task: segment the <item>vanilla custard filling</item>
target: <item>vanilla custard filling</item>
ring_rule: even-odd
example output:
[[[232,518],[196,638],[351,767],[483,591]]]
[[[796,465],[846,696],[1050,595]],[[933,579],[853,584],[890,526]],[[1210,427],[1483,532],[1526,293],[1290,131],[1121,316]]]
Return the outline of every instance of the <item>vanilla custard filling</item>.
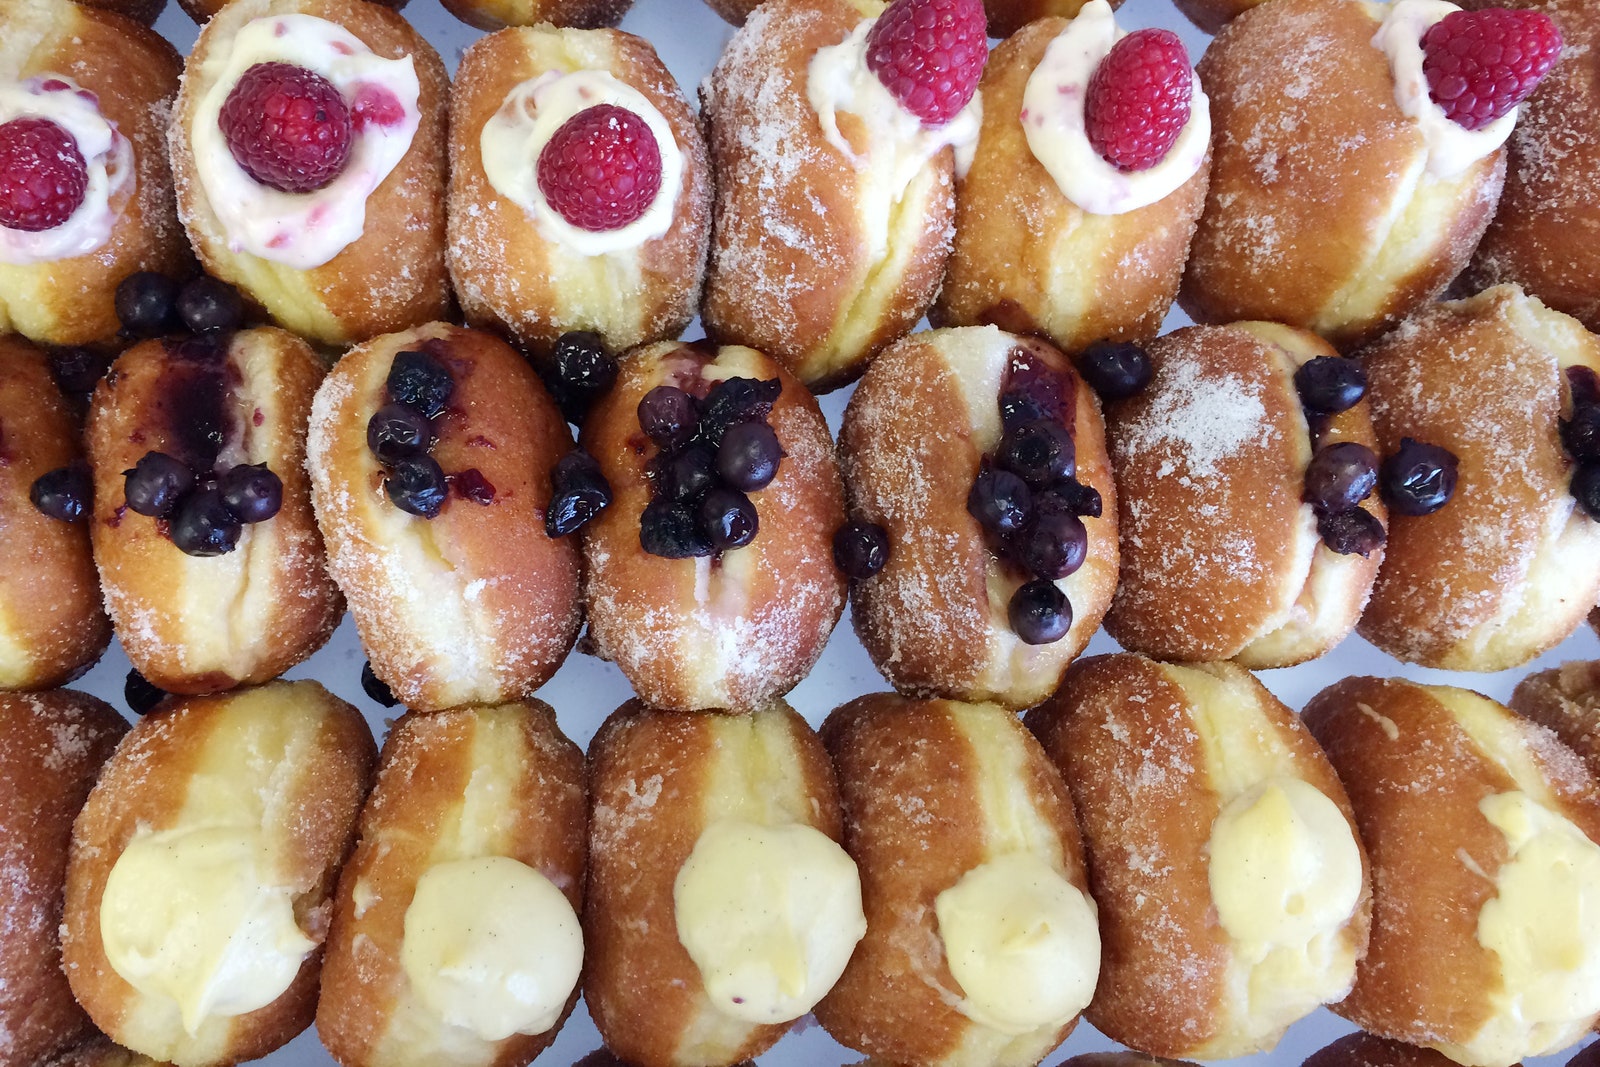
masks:
[[[191,137],[195,173],[232,252],[244,252],[300,271],[326,264],[364,234],[367,200],[407,154],[420,124],[420,85],[412,56],[393,61],[374,54],[359,38],[335,23],[309,15],[291,14],[254,19],[229,39],[216,40],[196,80],[210,85],[195,107]],[[239,166],[228,147],[219,123],[220,111],[239,80],[253,65],[279,62],[306,68],[328,80],[349,103],[355,128],[345,168],[325,187],[306,193],[283,192],[257,182]],[[402,116],[393,124],[362,120],[363,99],[399,103]]]
[[[262,831],[246,827],[206,827],[152,832],[141,827],[119,856],[108,875],[100,905],[100,933],[106,958],[113,970],[143,996],[168,999],[177,1006],[184,1029],[193,1037],[208,1018],[239,1016],[271,1004],[292,984],[305,957],[317,946],[295,924],[292,888],[275,883]]]
[[[50,229],[33,232],[0,227],[0,263],[21,266],[66,259],[91,253],[105,245],[121,212],[110,203],[135,178],[132,145],[100,111],[97,97],[71,79],[49,73],[22,81],[0,84],[0,125],[25,116],[53,121],[71,136],[86,164],[88,181],[83,201],[63,223]]]
[[[643,94],[608,73],[599,71],[550,72],[517,85],[485,124],[479,142],[485,176],[498,194],[521,207],[533,220],[542,237],[581,256],[630,251],[667,233],[672,226],[684,169],[684,159],[669,122]],[[633,222],[613,230],[589,231],[572,225],[549,205],[537,181],[538,159],[552,136],[572,117],[592,107],[610,104],[639,115],[656,139],[662,166],[660,190],[645,212]]]
[[[1209,149],[1211,126],[1208,98],[1202,88],[1198,76],[1194,76],[1189,118],[1167,156],[1154,166],[1141,171],[1124,172],[1102,158],[1088,140],[1085,115],[1089,83],[1097,67],[1124,33],[1115,24],[1111,6],[1104,0],[1089,0],[1064,30],[1052,40],[1026,83],[1020,117],[1030,151],[1054,180],[1062,195],[1091,215],[1117,215],[1156,203],[1179,188],[1201,169]]]
[[[674,905],[678,938],[699,970],[706,993],[718,1010],[737,1019],[760,1024],[789,1022],[806,1014],[836,984],[866,928],[858,869],[841,847],[818,830],[801,824],[765,826],[738,819],[721,819],[707,826],[674,881]]]
[[[1010,1036],[1063,1025],[1090,1003],[1097,982],[1100,945],[1096,911],[1081,891],[1035,853],[1011,852],[979,865],[937,896],[935,906],[939,933],[951,973],[967,996],[961,1010],[974,1021]]]
[[[1446,0],[1397,0],[1388,7],[1372,44],[1386,55],[1394,76],[1396,101],[1402,112],[1416,123],[1427,148],[1427,173],[1438,179],[1458,176],[1478,160],[1494,152],[1507,140],[1521,108],[1516,108],[1479,130],[1469,130],[1447,117],[1443,109],[1432,100],[1423,67],[1422,39],[1430,27],[1460,8]]]
[[[580,975],[584,947],[578,917],[566,896],[546,876],[516,860],[498,855],[437,863],[422,874],[406,914],[399,962],[418,999],[447,1023],[469,1030],[484,1041],[498,1042],[514,1034],[541,1034],[557,1024]]]

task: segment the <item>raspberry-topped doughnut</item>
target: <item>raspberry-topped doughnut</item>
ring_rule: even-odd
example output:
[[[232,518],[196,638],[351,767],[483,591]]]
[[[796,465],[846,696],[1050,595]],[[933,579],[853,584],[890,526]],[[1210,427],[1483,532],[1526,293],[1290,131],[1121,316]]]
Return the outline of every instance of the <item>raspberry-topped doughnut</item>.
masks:
[[[872,355],[916,324],[938,291],[949,249],[956,156],[968,155],[979,131],[979,105],[973,102],[986,53],[981,0],[832,0],[766,0],[731,39],[702,95],[717,183],[715,220],[702,314],[710,335],[719,342],[749,345],[769,354],[815,391],[832,389],[858,377]],[[949,54],[922,56],[917,24],[941,19]]]
[[[463,56],[452,95],[449,263],[468,321],[505,329],[542,360],[548,360],[559,337],[567,331],[594,331],[613,352],[680,335],[698,303],[710,226],[711,168],[696,118],[648,41],[613,30],[563,30],[547,27],[506,30],[476,42]],[[598,183],[594,160],[607,160],[605,185]]]
[[[448,78],[438,55],[398,14],[363,0],[246,0],[229,4],[207,23],[189,58],[170,133],[180,215],[207,271],[234,284],[284,326],[308,338],[329,345],[349,344],[444,316],[451,302],[445,259],[445,136]],[[280,113],[276,101],[296,101]]]
[[[1211,98],[1214,133],[1210,189],[1178,301],[1199,322],[1267,319],[1317,332],[1342,347],[1370,340],[1395,321],[1436,296],[1465,265],[1496,207],[1504,175],[1503,143],[1516,120],[1516,106],[1554,59],[1560,42],[1547,18],[1529,12],[1506,25],[1484,19],[1490,12],[1462,13],[1444,0],[1403,0],[1383,6],[1355,0],[1291,0],[1253,7],[1221,31],[1198,67]],[[1516,35],[1506,58],[1528,56],[1530,68],[1453,67],[1457,53],[1485,54],[1472,42],[1501,40]],[[1479,92],[1485,83],[1516,89],[1491,98]],[[1463,80],[1468,91],[1450,95]]]

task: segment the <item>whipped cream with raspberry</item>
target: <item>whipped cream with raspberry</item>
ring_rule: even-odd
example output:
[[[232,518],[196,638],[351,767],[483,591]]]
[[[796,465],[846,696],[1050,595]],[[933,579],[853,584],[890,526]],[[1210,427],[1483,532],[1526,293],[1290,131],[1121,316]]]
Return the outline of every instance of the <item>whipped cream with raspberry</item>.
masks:
[[[333,22],[307,15],[294,14],[254,19],[229,41],[218,41],[203,65],[201,78],[211,85],[195,109],[191,140],[197,178],[233,252],[245,252],[298,270],[312,269],[330,261],[365,232],[366,201],[405,156],[420,124],[420,85],[411,56],[395,61],[375,55],[360,39]],[[332,83],[351,105],[354,130],[347,166],[326,187],[307,193],[283,192],[257,182],[235,161],[220,127],[220,111],[240,78],[254,65],[278,61],[309,69]]]
[[[123,205],[111,203],[134,179],[134,158],[131,144],[100,111],[97,97],[69,78],[49,73],[19,82],[0,84],[0,124],[24,117],[47,119],[70,134],[87,166],[88,181],[83,201],[63,223],[48,230],[32,232],[0,227],[0,263],[22,266],[76,257],[94,252],[108,242]]]
[[[1520,109],[1516,108],[1479,130],[1469,130],[1448,117],[1442,108],[1432,100],[1423,67],[1424,53],[1421,39],[1432,26],[1460,8],[1447,0],[1396,0],[1388,8],[1381,26],[1371,43],[1386,55],[1394,76],[1396,101],[1402,112],[1416,123],[1427,147],[1427,173],[1436,178],[1454,178],[1482,158],[1494,152],[1506,141],[1514,126]]]
[[[1091,215],[1119,215],[1160,201],[1186,183],[1203,166],[1211,139],[1209,100],[1195,76],[1188,120],[1164,160],[1143,171],[1124,172],[1105,160],[1089,142],[1086,125],[1088,86],[1097,67],[1125,33],[1118,28],[1107,0],[1091,0],[1050,44],[1026,84],[1020,117],[1030,151],[1054,179],[1063,196]]]
[[[593,256],[632,250],[669,232],[682,183],[684,159],[669,122],[642,93],[609,74],[601,71],[549,72],[515,86],[494,115],[485,123],[479,142],[485,176],[499,195],[523,208],[544,238],[577,254]],[[537,181],[538,160],[547,143],[568,120],[588,108],[610,104],[639,115],[657,141],[662,167],[660,190],[645,212],[630,224],[612,230],[590,231],[572,225],[549,205]]]

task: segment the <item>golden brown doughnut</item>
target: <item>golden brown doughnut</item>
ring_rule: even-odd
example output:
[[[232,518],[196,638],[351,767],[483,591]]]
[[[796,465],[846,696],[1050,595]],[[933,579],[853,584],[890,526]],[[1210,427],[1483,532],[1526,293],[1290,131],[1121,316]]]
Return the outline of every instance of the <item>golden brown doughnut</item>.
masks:
[[[86,6],[97,8],[123,16],[148,25],[153,24],[167,5],[167,0],[78,0]]]
[[[1213,157],[1207,203],[1192,248],[1178,302],[1198,322],[1220,323],[1243,319],[1269,320],[1315,331],[1342,347],[1363,342],[1440,293],[1466,263],[1495,209],[1504,176],[1504,151],[1496,148],[1453,176],[1435,175],[1426,167],[1432,155],[1417,124],[1400,110],[1389,61],[1373,40],[1389,7],[1355,0],[1288,0],[1249,9],[1222,30],[1197,66],[1213,107]]]
[[[590,862],[584,912],[586,1005],[609,1049],[634,1067],[724,1067],[770,1048],[834,981],[861,933],[860,886],[853,863],[839,847],[840,813],[834,774],[823,746],[801,717],[779,701],[743,717],[657,711],[633,699],[606,720],[589,746]]]
[[[1348,991],[1367,940],[1371,903],[1366,862],[1347,797],[1328,761],[1295,715],[1240,666],[1224,663],[1179,666],[1124,653],[1081,661],[1069,671],[1060,691],[1026,718],[1071,789],[1083,830],[1091,887],[1098,904],[1105,955],[1100,982],[1085,1015],[1101,1032],[1140,1051],[1162,1056],[1225,1058],[1271,1049],[1289,1025]]]
[[[1373,869],[1373,918],[1370,944],[1350,995],[1333,1009],[1363,1029],[1386,1038],[1434,1047],[1461,1064],[1504,1067],[1522,1058],[1552,1054],[1582,1038],[1600,1016],[1600,930],[1592,920],[1600,885],[1600,789],[1579,759],[1550,733],[1476,693],[1394,679],[1356,677],[1332,685],[1313,698],[1302,714],[1346,786]]]
[[[1098,628],[1115,588],[1118,570],[1116,522],[1117,494],[1107,457],[1099,401],[1063,356],[1044,341],[1019,338],[991,326],[935,330],[911,335],[887,349],[860,382],[843,419],[839,442],[853,518],[883,525],[889,536],[889,562],[877,575],[852,584],[852,620],[862,643],[890,683],[907,694],[995,701],[1012,708],[1028,707],[1053,691],[1063,671]],[[1041,364],[1069,398],[1078,480],[1101,494],[1101,516],[1083,516],[1089,544],[1082,568],[1056,583],[1072,607],[1072,628],[1055,643],[1032,645],[1021,641],[1008,618],[1008,605],[1018,587],[1033,577],[992,552],[966,502],[985,455],[994,451],[1004,435],[999,399],[1026,368]]]
[[[594,29],[616,26],[632,6],[633,0],[442,0],[446,8],[459,19],[477,28],[492,31],[507,27],[535,26],[545,24],[561,28]]]
[[[1301,1067],[1452,1067],[1454,1061],[1434,1049],[1393,1041],[1360,1031],[1338,1039],[1310,1055]]]
[[[74,999],[62,969],[60,935],[68,848],[73,823],[99,772],[128,726],[107,704],[85,694],[60,690],[36,694],[0,694],[0,927],[6,934],[0,941],[0,1063],[30,1067],[95,1034],[92,1026]]]
[[[587,820],[582,752],[561,732],[548,705],[532,702],[405,715],[387,737],[373,792],[362,813],[359,843],[341,875],[323,969],[317,1023],[319,1038],[342,1067],[387,1067],[446,1063],[460,1067],[521,1067],[551,1043],[576,1000]],[[515,944],[524,958],[508,960],[496,945]],[[536,1018],[545,1027],[525,1034]]]
[[[644,701],[661,708],[750,710],[786,693],[810,672],[842,611],[845,588],[832,559],[832,535],[844,521],[842,484],[828,429],[813,396],[780,364],[753,349],[667,342],[632,351],[623,358],[617,384],[591,411],[581,435],[582,446],[597,459],[613,491],[613,503],[583,531],[588,636],[597,655],[615,662]],[[643,551],[640,518],[653,497],[652,461],[660,450],[643,434],[637,412],[640,400],[657,385],[673,384],[703,400],[716,382],[733,378],[781,382],[781,391],[768,419],[785,455],[771,484],[751,494],[760,526],[748,546],[697,558],[670,559]]]
[[[840,981],[816,1009],[817,1019],[838,1042],[886,1062],[965,1067],[1031,1067],[1067,1038],[1094,987],[1100,964],[1100,944],[1070,795],[1042,750],[1010,711],[994,706],[876,694],[857,698],[832,712],[821,731],[837,771],[845,821],[845,846],[859,866],[868,930]]]
[[[369,730],[358,712],[313,682],[276,682],[260,688],[171,702],[136,725],[108,764],[74,827],[67,879],[63,956],[73,993],[100,1029],[126,1048],[185,1067],[219,1066],[264,1056],[311,1025],[337,870],[349,852],[377,753]]]
[[[1069,19],[1076,16],[1086,0],[983,0],[988,17],[988,32],[991,37],[1010,37],[1034,21],[1049,18],[1060,18]],[[1122,0],[1112,0],[1111,5],[1114,9],[1121,6]],[[991,64],[995,60],[991,54]]]
[[[1558,419],[1572,410],[1568,368],[1600,369],[1600,338],[1512,286],[1499,286],[1468,300],[1435,304],[1419,312],[1362,356],[1369,373],[1373,421],[1383,454],[1392,453],[1406,436],[1446,448],[1461,461],[1454,497],[1441,509],[1425,516],[1393,515],[1387,555],[1359,629],[1364,637],[1399,659],[1445,669],[1491,671],[1522,664],[1569,636],[1593,607],[1600,588],[1600,524],[1584,515],[1568,489],[1574,467],[1558,436]]]
[[[360,345],[341,359],[318,392],[312,412],[307,456],[318,520],[328,544],[328,569],[345,593],[375,672],[407,707],[419,710],[515,700],[531,693],[557,670],[573,643],[580,623],[578,547],[571,540],[552,540],[544,530],[544,512],[551,499],[550,469],[572,446],[567,426],[527,362],[502,341],[485,333],[437,323]],[[455,383],[446,411],[433,422],[432,456],[452,480],[442,510],[428,520],[400,509],[386,492],[385,469],[367,446],[369,418],[391,399],[386,384],[398,352],[419,351],[444,363]]]
[[[1552,731],[1584,760],[1591,772],[1600,778],[1600,661],[1575,661],[1529,675],[1519,682],[1508,704],[1512,710]]]
[[[39,689],[65,684],[100,658],[111,638],[110,624],[104,611],[90,547],[87,520],[69,523],[42,514],[30,501],[32,485],[42,474],[83,461],[78,420],[52,378],[46,356],[19,338],[0,336],[0,482],[0,615],[0,689]]]
[[[9,0],[0,10],[0,39],[6,42],[0,61],[0,91],[29,94],[31,114],[43,106],[54,119],[61,113],[46,85],[70,82],[94,95],[87,109],[115,127],[118,142],[131,151],[124,164],[115,163],[116,147],[103,158],[109,168],[103,239],[89,251],[68,255],[42,241],[77,225],[78,213],[60,226],[29,237],[34,250],[25,261],[8,253],[8,238],[21,232],[0,229],[0,334],[16,332],[44,344],[72,345],[112,343],[119,327],[114,308],[114,288],[129,274],[146,269],[181,276],[193,260],[176,215],[165,137],[166,110],[177,90],[183,60],[164,38],[121,14],[59,0]],[[163,0],[153,4],[130,4],[124,14],[149,23]],[[14,118],[13,101],[0,101],[0,123]],[[85,98],[71,96],[75,108],[84,108]],[[79,213],[96,210],[87,198]]]
[[[449,78],[436,52],[398,13],[366,0],[238,0],[222,9],[206,24],[188,60],[169,135],[180,215],[206,272],[232,283],[285,327],[321,344],[347,345],[446,316],[452,303],[445,259],[446,132]],[[257,35],[243,54],[298,65],[321,62],[296,43],[296,30],[279,34],[267,20],[309,15],[333,42],[334,51],[364,46],[381,59],[407,61],[420,90],[414,109],[402,109],[419,123],[400,159],[368,196],[317,199],[328,190],[285,195],[253,181],[230,157],[213,119],[202,125],[203,116],[219,107],[243,69],[228,72],[240,34]],[[238,212],[249,221],[259,253],[247,250],[240,227],[229,227],[218,216],[219,209]],[[309,234],[347,224],[354,231],[351,241],[311,245]],[[213,202],[206,175],[227,183],[228,199]],[[308,213],[303,226],[284,213],[291,209]],[[353,165],[342,174],[351,178],[359,168]]]
[[[463,56],[452,95],[449,264],[468,322],[503,328],[540,358],[547,358],[559,335],[569,330],[594,330],[611,352],[678,336],[696,312],[710,229],[711,171],[697,119],[651,45],[640,37],[614,30],[560,30],[548,26],[503,31],[476,42]],[[557,107],[570,98],[560,95],[561,75],[574,76],[574,107],[598,102],[591,94],[615,89],[606,79],[614,78],[652,107],[670,132],[682,162],[680,185],[659,195],[671,198],[670,226],[658,236],[607,252],[590,253],[579,245],[592,234],[561,235],[562,218],[536,213],[497,186],[487,169],[483,145],[507,139],[532,122],[528,110],[534,103],[530,82],[556,76],[540,97]],[[523,131],[528,147],[508,157],[518,175],[535,170],[542,145]]]
[[[1313,358],[1335,355],[1329,345],[1308,333],[1268,323],[1240,323],[1222,327],[1187,327],[1148,346],[1155,377],[1141,394],[1108,407],[1107,438],[1119,489],[1121,581],[1105,621],[1108,630],[1125,648],[1168,660],[1233,660],[1253,668],[1287,666],[1321,656],[1351,631],[1367,597],[1384,551],[1340,554],[1321,538],[1315,509],[1303,500],[1308,465],[1318,449],[1343,441],[1377,447],[1365,402],[1325,420],[1316,436],[1293,383],[1296,369]],[[1382,524],[1385,508],[1375,493],[1359,505]]]

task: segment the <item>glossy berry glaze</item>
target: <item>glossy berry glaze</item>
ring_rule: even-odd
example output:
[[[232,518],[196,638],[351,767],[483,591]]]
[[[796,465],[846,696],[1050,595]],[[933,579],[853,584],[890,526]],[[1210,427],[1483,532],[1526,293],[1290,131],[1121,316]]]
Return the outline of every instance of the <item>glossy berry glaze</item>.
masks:
[[[1355,360],[1336,356],[1318,356],[1299,366],[1293,380],[1310,431],[1313,456],[1306,470],[1302,500],[1314,507],[1321,541],[1335,553],[1367,557],[1384,543],[1386,535],[1382,522],[1359,505],[1370,497],[1378,485],[1379,459],[1369,447],[1353,441],[1322,443],[1328,419],[1357,405],[1366,395],[1366,372]]]

